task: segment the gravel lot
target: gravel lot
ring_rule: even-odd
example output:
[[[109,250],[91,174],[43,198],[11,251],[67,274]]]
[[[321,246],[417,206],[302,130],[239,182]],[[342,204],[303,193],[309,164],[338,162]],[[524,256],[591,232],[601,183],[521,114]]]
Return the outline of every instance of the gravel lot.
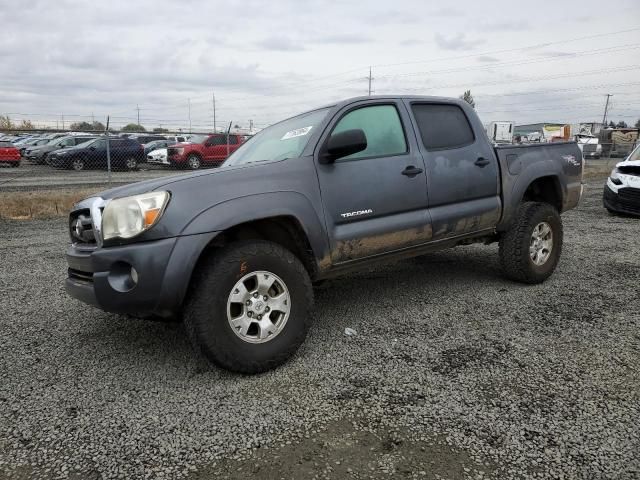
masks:
[[[609,216],[601,205],[601,181],[591,182],[580,208],[565,215],[565,247],[556,275],[541,286],[524,286],[503,280],[498,269],[497,246],[468,246],[386,266],[323,284],[316,289],[315,324],[299,354],[282,369],[248,378],[212,369],[193,356],[181,325],[140,321],[94,310],[66,297],[62,287],[66,267],[63,254],[67,241],[64,220],[0,223],[0,477],[13,478],[255,478],[504,478],[625,479],[640,478],[640,260],[640,220]],[[345,326],[357,330],[357,336],[345,337]]]

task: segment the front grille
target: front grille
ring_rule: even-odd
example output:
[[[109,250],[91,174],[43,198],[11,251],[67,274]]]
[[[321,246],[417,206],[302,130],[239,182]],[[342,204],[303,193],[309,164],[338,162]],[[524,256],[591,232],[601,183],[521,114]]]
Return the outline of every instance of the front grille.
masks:
[[[597,145],[595,144],[584,144],[583,147],[583,152],[586,153],[595,153],[597,149]]]
[[[77,244],[83,244],[94,245],[96,242],[89,208],[72,212],[69,218],[69,230],[72,243]]]
[[[627,187],[619,189],[617,195],[606,186],[604,193],[604,199],[609,205],[615,209],[629,213],[640,215],[640,189]]]
[[[618,194],[620,201],[627,201],[634,202],[640,205],[640,188],[622,188],[618,190]]]

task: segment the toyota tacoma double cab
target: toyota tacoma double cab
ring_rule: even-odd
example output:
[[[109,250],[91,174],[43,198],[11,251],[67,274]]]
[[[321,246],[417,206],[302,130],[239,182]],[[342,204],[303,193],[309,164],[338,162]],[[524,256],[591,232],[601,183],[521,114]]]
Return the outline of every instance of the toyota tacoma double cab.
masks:
[[[264,129],[236,150],[220,169],[188,173],[118,187],[79,202],[70,213],[67,290],[70,295],[106,311],[142,316],[181,317],[194,348],[215,364],[236,372],[255,373],[274,368],[289,358],[303,342],[310,326],[314,283],[384,261],[421,255],[436,250],[473,243],[499,242],[499,260],[506,277],[529,285],[545,281],[558,265],[563,241],[562,213],[577,206],[582,193],[583,158],[575,142],[492,146],[476,113],[468,104],[454,99],[431,97],[376,96],[352,99],[304,113]]]
[[[185,168],[196,170],[205,164],[214,165],[220,165],[228,158],[231,153],[235,152],[243,142],[243,136],[234,134],[214,134],[210,135],[194,135],[190,137],[188,142],[169,146],[167,153],[167,161],[171,166],[179,168]]]

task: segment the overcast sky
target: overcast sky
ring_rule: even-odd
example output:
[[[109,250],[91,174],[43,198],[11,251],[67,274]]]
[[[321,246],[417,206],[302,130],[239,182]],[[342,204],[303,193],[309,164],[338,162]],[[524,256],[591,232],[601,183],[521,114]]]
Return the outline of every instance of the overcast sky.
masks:
[[[218,126],[230,121],[246,127],[250,118],[260,127],[293,114],[343,98],[367,94],[369,65],[372,69],[374,94],[417,94],[456,96],[471,88],[483,121],[513,120],[520,124],[541,121],[577,122],[601,120],[605,93],[613,93],[610,118],[635,123],[640,116],[640,6],[636,0],[618,0],[611,4],[591,0],[539,2],[487,1],[428,2],[423,0],[336,2],[310,0],[224,1],[111,0],[107,2],[51,0],[17,3],[0,0],[0,114],[53,126],[80,120],[104,120],[109,113],[116,127],[136,120],[138,104],[143,126],[189,127],[189,98],[193,130],[210,130],[213,121],[212,92],[216,93]]]

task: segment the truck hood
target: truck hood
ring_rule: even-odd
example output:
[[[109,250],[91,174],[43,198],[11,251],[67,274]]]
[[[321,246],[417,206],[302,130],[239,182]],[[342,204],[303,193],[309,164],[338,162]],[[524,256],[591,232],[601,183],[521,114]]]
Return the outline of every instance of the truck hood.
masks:
[[[239,166],[237,167],[221,167],[214,169],[171,175],[159,178],[142,181],[118,187],[101,192],[96,195],[104,199],[111,199],[140,194],[159,190],[184,189],[188,190],[191,183],[200,185],[202,181],[212,182],[214,185],[220,173],[226,173],[235,170],[249,168],[246,166]],[[231,179],[238,178],[238,175],[230,174]]]
[[[140,182],[101,192],[96,195],[106,200],[155,191],[169,191],[171,196],[168,206],[158,224],[135,239],[136,242],[154,240],[182,235],[194,220],[215,208],[227,209],[234,201],[264,195],[305,192],[304,196],[317,188],[317,180],[312,157],[301,157],[283,160],[259,162],[245,165],[228,166],[169,176]],[[190,233],[202,233],[213,230],[218,226],[215,221],[211,221],[199,232],[195,226]],[[255,211],[258,215],[264,212]]]

